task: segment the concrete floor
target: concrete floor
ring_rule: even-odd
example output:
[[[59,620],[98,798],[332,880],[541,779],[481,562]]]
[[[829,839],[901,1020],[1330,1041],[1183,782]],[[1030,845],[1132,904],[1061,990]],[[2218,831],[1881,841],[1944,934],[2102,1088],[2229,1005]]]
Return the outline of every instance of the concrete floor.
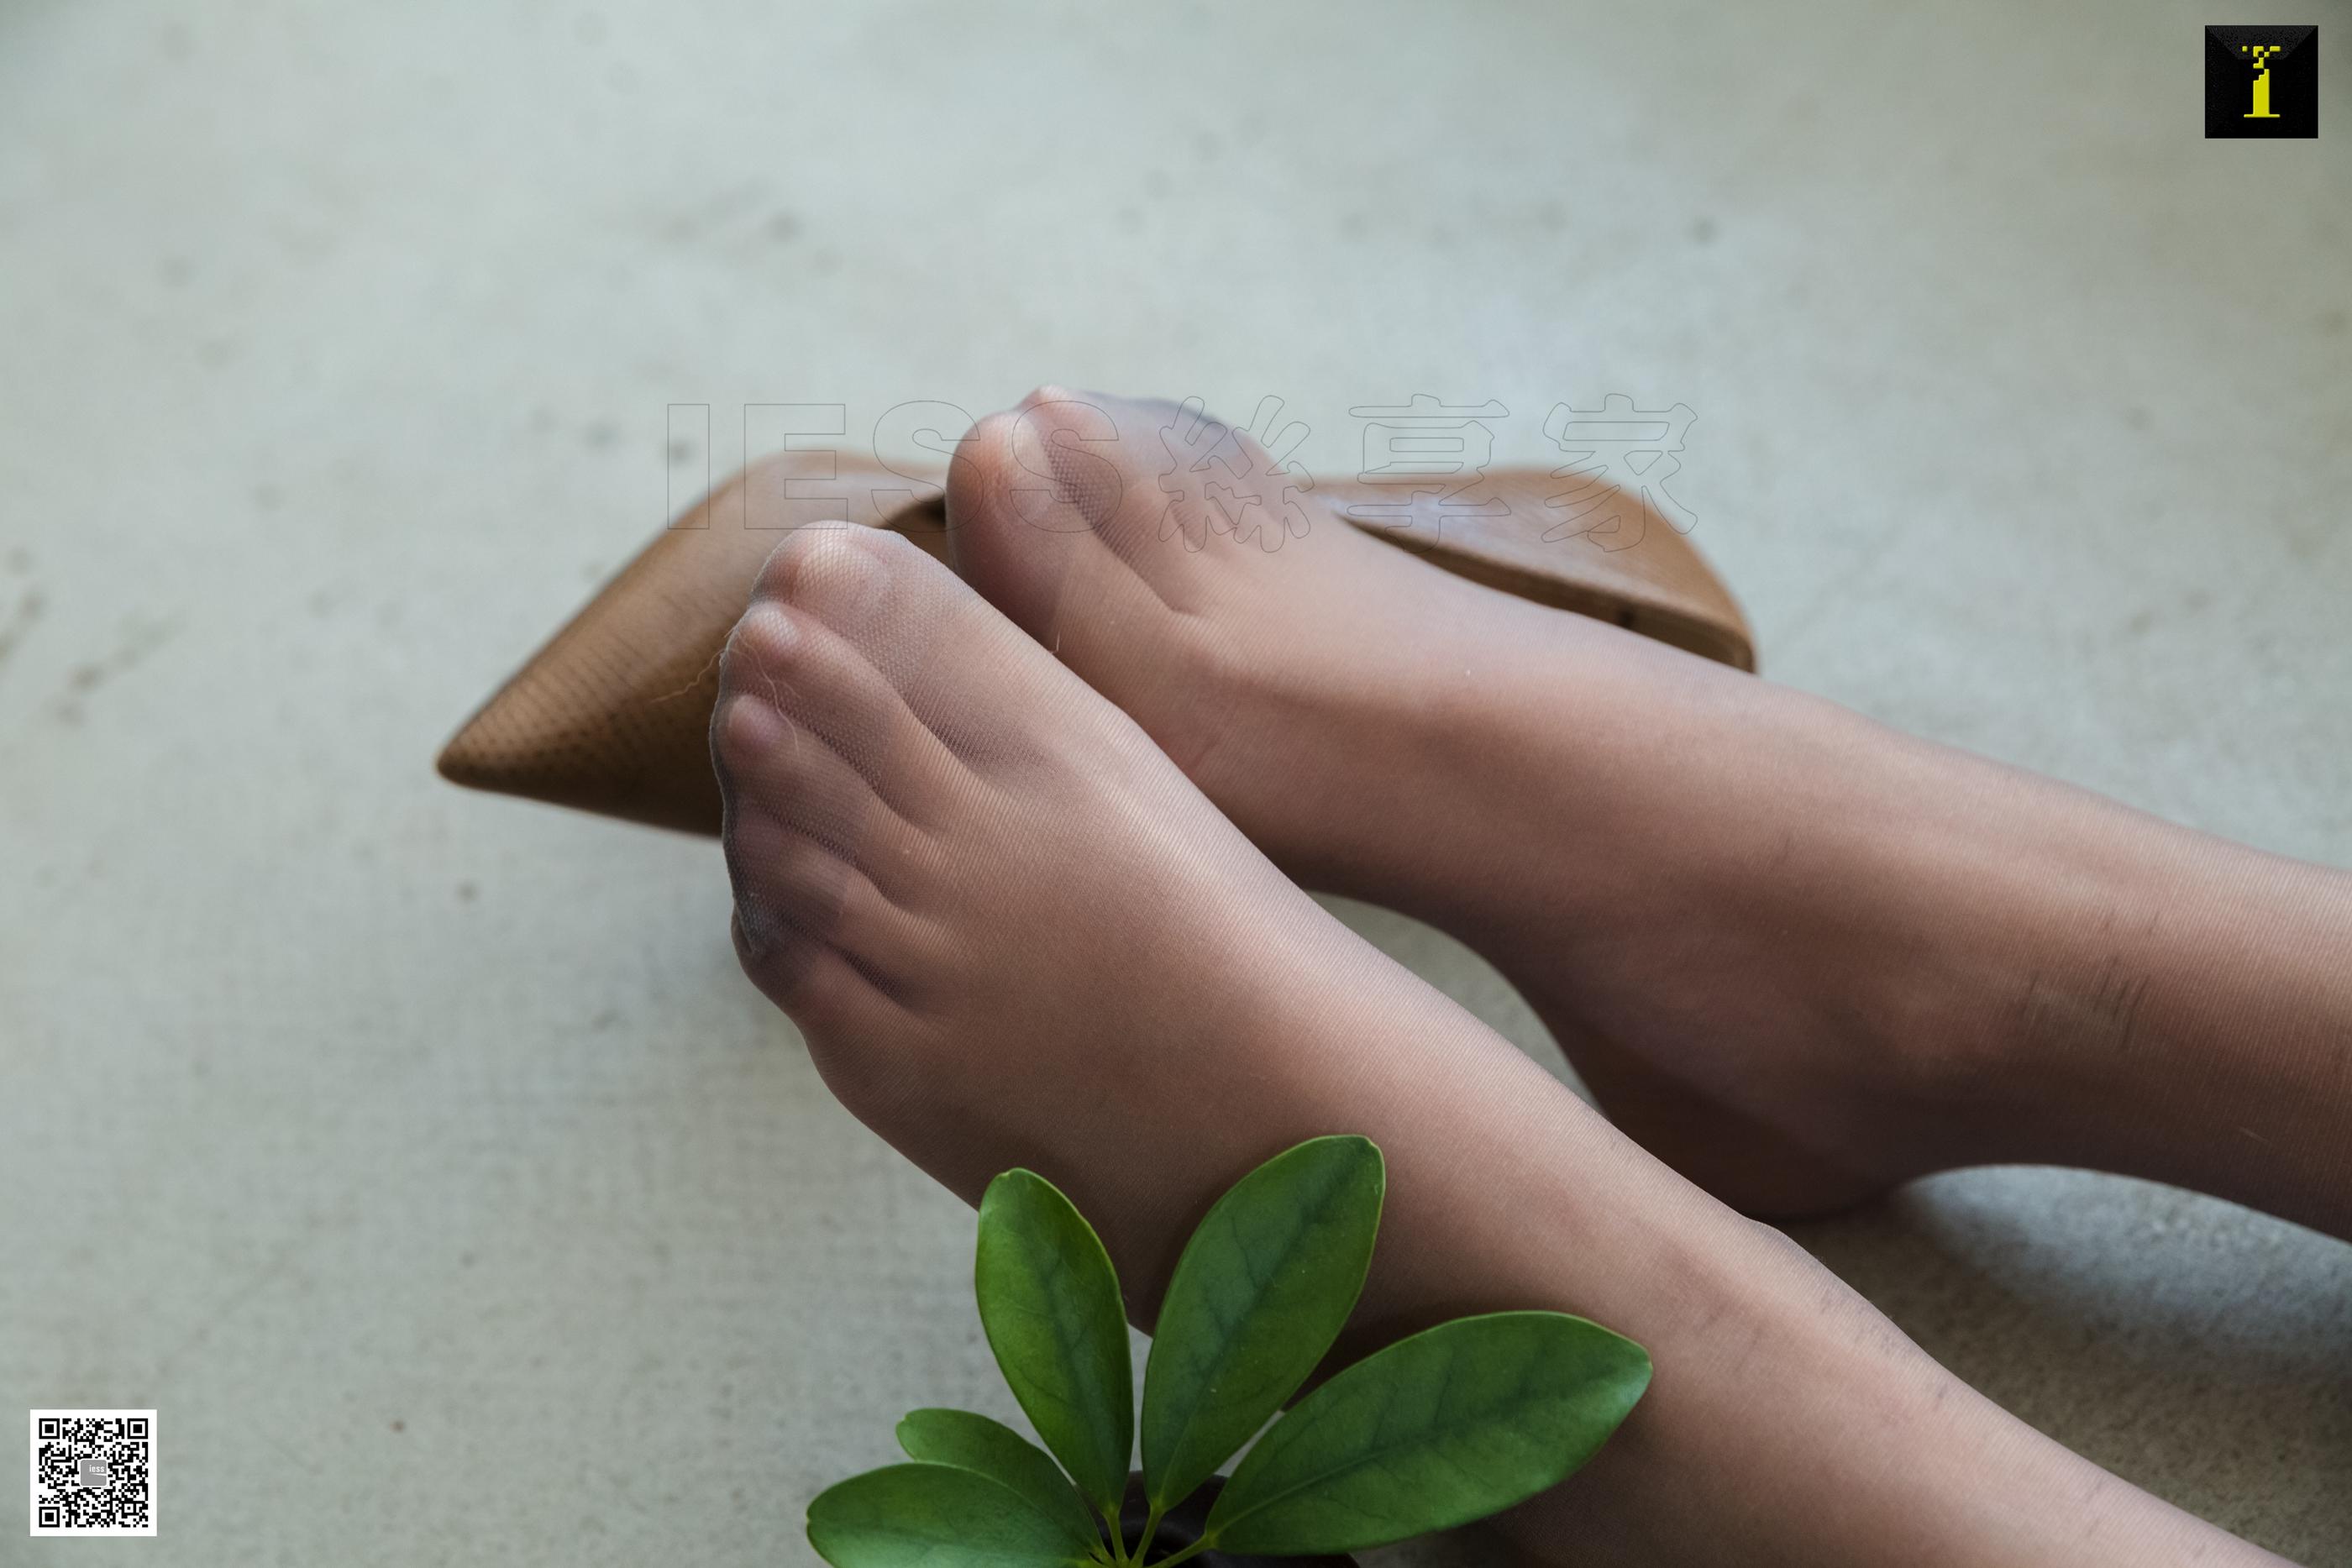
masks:
[[[887,1452],[898,1412],[940,1402],[1006,1412],[966,1294],[971,1219],[834,1106],[785,1025],[737,975],[712,845],[453,790],[428,766],[453,723],[663,520],[667,404],[713,404],[719,469],[738,460],[743,402],[844,402],[854,432],[917,398],[982,412],[1045,378],[1250,406],[1273,392],[1310,425],[1309,466],[1353,471],[1361,403],[1500,400],[1499,455],[1540,461],[1543,411],[1617,392],[1698,411],[1675,489],[1752,614],[1773,677],[2279,852],[2352,862],[2352,96],[2334,42],[2318,142],[2202,141],[2200,26],[2278,18],[2245,5],[1370,7],[1039,7],[1010,19],[966,6],[16,5],[0,12],[0,1405],[160,1407],[162,1537],[68,1549],[0,1531],[0,1562],[184,1564],[803,1563],[805,1500]],[[2352,1248],[2210,1200],[2099,1176],[2011,1169],[1946,1176],[1802,1238],[1965,1377],[2117,1472],[2294,1557],[2352,1561]],[[1540,1034],[1492,973],[1423,929],[1355,910],[1357,924],[1539,1052]],[[1407,1555],[1456,1563],[1484,1549],[1451,1541]]]

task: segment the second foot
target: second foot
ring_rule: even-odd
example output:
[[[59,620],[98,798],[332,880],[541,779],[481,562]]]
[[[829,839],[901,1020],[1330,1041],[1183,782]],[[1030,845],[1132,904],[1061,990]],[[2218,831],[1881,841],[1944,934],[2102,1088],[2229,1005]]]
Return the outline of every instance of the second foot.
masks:
[[[980,423],[961,445],[949,482],[951,549],[963,577],[1136,723],[1267,855],[1308,885],[1391,905],[1445,927],[1483,951],[1528,995],[1611,1116],[1671,1165],[1746,1212],[1786,1217],[1846,1207],[1960,1156],[1932,1093],[1932,1072],[1885,1044],[1849,999],[1874,993],[1867,934],[1802,928],[1787,899],[1807,876],[1801,773],[1841,745],[1837,711],[1607,625],[1464,580],[1367,535],[1270,476],[1275,465],[1246,433],[1200,420],[1196,408],[1046,389]]]

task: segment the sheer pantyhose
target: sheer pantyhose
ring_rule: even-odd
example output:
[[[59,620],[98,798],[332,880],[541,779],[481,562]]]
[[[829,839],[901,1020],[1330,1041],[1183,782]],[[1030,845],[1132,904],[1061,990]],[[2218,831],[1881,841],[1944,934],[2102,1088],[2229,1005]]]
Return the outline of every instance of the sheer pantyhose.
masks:
[[[1652,1394],[1593,1466],[1506,1522],[1537,1555],[1565,1561],[2011,1563],[2269,1560],[2054,1446],[1967,1389],[1780,1233],[1734,1212],[1795,1213],[1853,1201],[1921,1170],[1990,1159],[2073,1160],[2199,1185],[2345,1231],[2346,998],[2338,967],[2352,914],[2341,880],[2171,829],[2084,795],[1900,737],[1825,706],[1595,624],[1475,586],[1301,508],[1286,523],[1244,504],[1263,458],[1240,436],[1213,465],[1170,459],[1168,407],[1043,394],[968,438],[950,493],[960,579],[899,538],[859,529],[803,528],[779,549],[729,650],[713,733],[745,969],[799,1025],[829,1085],[870,1126],[967,1199],[1010,1165],[1044,1171],[1100,1223],[1139,1312],[1149,1312],[1192,1220],[1222,1186],[1288,1142],[1331,1130],[1372,1135],[1392,1169],[1384,1239],[1349,1350],[1468,1310],[1539,1304],[1586,1313],[1644,1342],[1659,1367]],[[1299,893],[1293,877],[1422,914],[1485,949],[1537,1002],[1616,1126]]]

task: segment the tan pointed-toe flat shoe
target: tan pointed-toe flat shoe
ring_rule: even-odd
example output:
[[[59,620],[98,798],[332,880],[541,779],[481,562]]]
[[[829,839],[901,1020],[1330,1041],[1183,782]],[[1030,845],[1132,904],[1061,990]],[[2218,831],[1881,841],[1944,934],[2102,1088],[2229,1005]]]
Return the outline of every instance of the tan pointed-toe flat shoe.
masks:
[[[768,553],[793,528],[831,521],[896,529],[947,560],[947,528],[940,484],[843,459],[830,480],[793,475],[780,458],[744,470],[652,541],[474,715],[440,753],[438,769],[454,782],[696,833],[718,832],[721,808],[707,746],[720,653]],[[1737,602],[1688,539],[1661,522],[1608,536],[1567,536],[1546,502],[1564,483],[1544,469],[1496,470],[1475,494],[1503,500],[1505,515],[1466,516],[1441,508],[1434,490],[1402,505],[1393,487],[1319,480],[1313,490],[1344,517],[1353,507],[1379,522],[1356,525],[1462,576],[1549,606],[1598,618],[1744,671],[1756,667],[1752,638]]]

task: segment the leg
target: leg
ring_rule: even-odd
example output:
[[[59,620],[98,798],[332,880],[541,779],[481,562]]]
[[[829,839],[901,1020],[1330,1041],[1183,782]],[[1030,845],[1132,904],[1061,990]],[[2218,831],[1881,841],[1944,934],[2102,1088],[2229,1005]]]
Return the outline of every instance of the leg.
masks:
[[[1718,1205],[1649,1157],[1481,1025],[1355,938],[1272,867],[1137,727],[919,550],[888,536],[808,531],[780,549],[726,657],[713,742],[728,800],[727,841],[745,969],[798,1022],[826,1080],[856,1113],[968,1200],[1002,1167],[1026,1163],[1059,1182],[1099,1225],[1141,1313],[1158,1298],[1188,1228],[1217,1192],[1274,1150],[1318,1132],[1363,1131],[1389,1155],[1391,1197],[1353,1350],[1445,1315],[1513,1305],[1580,1311],[1643,1340],[1660,1368],[1651,1395],[1596,1465],[1507,1522],[1539,1555],[1594,1560],[1884,1564],[2271,1560],[2071,1456],[1967,1390],[1790,1242]]]
[[[1048,392],[981,423],[960,455],[950,489],[953,545],[966,578],[1138,721],[1257,844],[1309,884],[1391,904],[1451,930],[1485,952],[1528,996],[1617,1124],[1706,1188],[1748,1212],[1786,1216],[1839,1207],[1932,1169],[2007,1160],[2087,1165],[2189,1185],[2352,1236],[2352,878],[2252,853],[2014,770],[1900,736],[1830,705],[1446,575],[1331,519],[1292,529],[1184,526],[1233,519],[1196,473],[1164,475],[1171,406]]]

